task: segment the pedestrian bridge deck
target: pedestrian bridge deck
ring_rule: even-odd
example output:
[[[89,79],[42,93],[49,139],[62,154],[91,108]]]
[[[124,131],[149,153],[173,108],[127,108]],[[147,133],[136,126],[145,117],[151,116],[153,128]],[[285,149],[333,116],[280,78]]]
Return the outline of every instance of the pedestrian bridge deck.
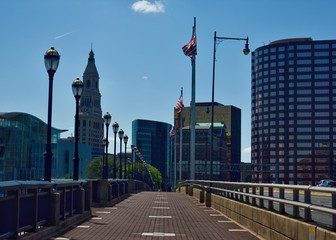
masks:
[[[79,225],[74,226],[66,232],[59,236],[49,239],[57,239],[61,240],[72,239],[84,240],[89,239],[105,240],[106,239],[160,239],[164,238],[171,239],[207,239],[250,240],[263,239],[252,232],[233,221],[221,213],[198,202],[198,200],[188,195],[172,192],[142,192],[133,195],[121,202],[113,206],[109,206],[92,208],[92,217]]]

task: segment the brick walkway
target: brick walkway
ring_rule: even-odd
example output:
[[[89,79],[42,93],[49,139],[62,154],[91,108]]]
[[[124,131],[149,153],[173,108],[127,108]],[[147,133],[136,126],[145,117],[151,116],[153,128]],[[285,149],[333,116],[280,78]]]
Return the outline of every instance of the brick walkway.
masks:
[[[204,240],[217,239],[240,240],[254,240],[261,239],[220,213],[199,203],[196,199],[185,194],[180,193],[150,192],[143,192],[131,196],[127,199],[114,206],[92,209],[93,217],[80,225],[74,227],[62,235],[51,239],[64,240],[68,239],[75,240],[95,240],[116,239],[120,240],[125,239],[160,239],[164,238],[169,239],[200,239]]]

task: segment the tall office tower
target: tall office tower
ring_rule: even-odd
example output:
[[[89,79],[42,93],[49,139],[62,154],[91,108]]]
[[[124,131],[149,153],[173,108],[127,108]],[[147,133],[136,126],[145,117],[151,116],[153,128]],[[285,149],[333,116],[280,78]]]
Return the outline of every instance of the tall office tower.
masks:
[[[95,60],[93,51],[91,50],[89,54],[88,63],[84,72],[83,77],[84,89],[80,100],[79,115],[79,142],[84,144],[88,144],[91,146],[92,156],[101,156],[103,153],[103,145],[102,141],[104,133],[104,121],[102,117],[101,102],[101,95],[99,89],[99,75],[95,64]]]
[[[316,184],[320,179],[329,178],[336,178],[336,159],[334,155],[336,151],[336,114],[335,110],[336,106],[336,40],[328,40],[314,41],[310,38],[301,38],[297,39],[289,39],[276,41],[256,49],[252,54],[252,123],[252,163],[254,172],[253,177],[255,182],[274,182],[294,184]]]
[[[215,160],[225,164],[220,167],[221,171],[226,171],[217,176],[226,176],[220,180],[231,181],[240,181],[240,174],[241,152],[241,110],[236,107],[228,105],[224,105],[216,102],[214,104],[214,126],[225,125],[225,138],[226,143],[225,150],[226,154],[224,156],[217,154],[221,159]],[[202,102],[194,104],[196,109],[195,118],[196,124],[201,125],[201,123],[211,123],[211,102]],[[182,127],[190,126],[190,119],[191,107],[184,107],[183,112],[183,118]],[[216,152],[221,153],[220,149],[217,149],[219,145],[214,144],[213,149],[213,156],[216,157]],[[214,133],[215,135],[218,133]],[[210,131],[209,134],[210,137]],[[209,142],[210,145],[210,139]]]
[[[139,150],[144,158],[144,162],[145,161],[153,166],[159,170],[162,176],[162,180],[163,182],[162,186],[164,190],[168,189],[171,182],[171,178],[170,174],[171,170],[171,142],[169,133],[172,127],[171,124],[155,121],[138,119],[133,121],[132,122],[132,142]]]

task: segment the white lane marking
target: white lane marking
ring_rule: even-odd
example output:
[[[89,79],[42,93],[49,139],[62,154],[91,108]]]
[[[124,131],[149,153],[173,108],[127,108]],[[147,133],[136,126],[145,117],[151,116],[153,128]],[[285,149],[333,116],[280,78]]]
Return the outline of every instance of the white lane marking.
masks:
[[[172,216],[149,216],[149,218],[172,218]]]
[[[106,214],[110,214],[112,212],[106,211],[96,211],[96,213]]]
[[[219,214],[210,214],[211,218],[212,217],[224,216],[225,215]]]
[[[162,237],[174,237],[177,235],[174,233],[162,233],[160,232],[148,233],[145,232],[140,235],[142,236],[147,236]]]
[[[248,230],[245,229],[229,229],[230,232],[244,232]]]
[[[99,217],[93,217],[90,219],[95,220],[101,220],[103,218]]]
[[[104,209],[112,210],[116,210],[118,208],[116,207],[105,207]]]
[[[81,225],[77,226],[77,228],[89,228],[91,226],[85,225]]]
[[[221,220],[217,222],[222,223],[229,223],[234,221],[229,220],[223,221]]]
[[[59,237],[55,238],[49,238],[49,240],[71,240],[69,238]]]
[[[159,203],[168,204],[168,202],[156,201],[153,202],[155,203]]]
[[[151,207],[154,209],[170,209],[170,207]]]

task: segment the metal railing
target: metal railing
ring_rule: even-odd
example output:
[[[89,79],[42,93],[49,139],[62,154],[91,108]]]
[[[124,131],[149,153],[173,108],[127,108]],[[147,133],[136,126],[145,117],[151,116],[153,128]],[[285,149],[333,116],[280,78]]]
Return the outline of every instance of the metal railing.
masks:
[[[191,180],[180,183],[181,186],[185,185],[211,192],[211,193],[254,206],[276,212],[280,214],[286,214],[294,218],[301,218],[305,221],[310,222],[314,221],[318,225],[319,225],[336,230],[336,188],[321,187],[315,186],[275,184],[252,183],[234,182],[207,181],[199,180]]]
[[[147,184],[136,180],[131,180],[125,179],[115,180],[111,179],[107,181],[94,179],[90,180],[82,180],[78,181],[66,180],[40,181],[10,181],[0,182],[0,239],[15,239],[27,234],[37,232],[48,226],[54,226],[59,227],[62,220],[71,219],[74,215],[85,217],[90,214],[92,203],[103,203],[114,200],[117,201],[125,198],[132,192],[136,192],[150,189]]]
[[[52,194],[56,193],[60,193],[60,210],[59,214],[61,219],[65,219],[67,216],[71,216],[79,211],[79,191],[86,186],[86,181],[55,181],[51,182],[41,181],[9,181],[7,182],[0,182],[0,239],[15,238],[28,232],[35,232],[40,228],[51,223],[52,222],[51,209],[53,209]]]

